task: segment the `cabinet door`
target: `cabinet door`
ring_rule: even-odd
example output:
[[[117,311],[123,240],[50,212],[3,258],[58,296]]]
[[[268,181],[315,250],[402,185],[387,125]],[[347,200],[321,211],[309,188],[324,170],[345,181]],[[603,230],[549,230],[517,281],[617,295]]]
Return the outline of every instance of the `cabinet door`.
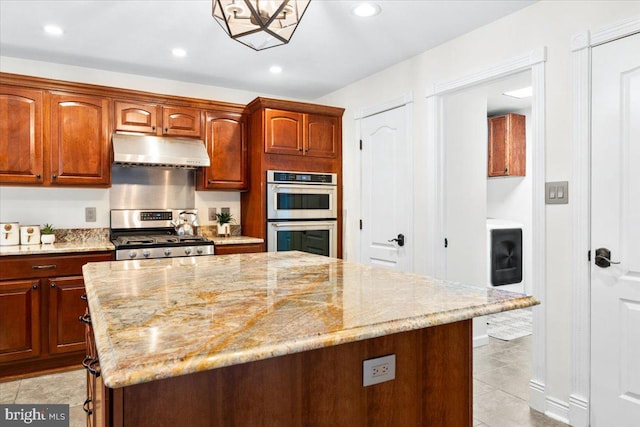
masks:
[[[264,252],[263,244],[259,243],[251,243],[249,244],[220,245],[215,245],[215,254],[218,255],[236,254],[247,253],[251,253]]]
[[[270,109],[265,109],[265,152],[276,154],[286,154],[299,155],[303,154],[303,114],[294,112]]]
[[[40,352],[40,287],[39,280],[16,280],[12,281],[0,281],[0,362],[10,361],[38,356]]]
[[[2,85],[0,89],[0,183],[34,184],[43,182],[42,108],[42,91]]]
[[[86,348],[84,324],[79,321],[79,317],[85,313],[88,304],[80,298],[85,292],[84,284],[82,276],[55,278],[47,279],[46,284],[49,288],[49,353],[64,353],[80,351]]]
[[[247,148],[246,121],[244,115],[231,113],[217,112],[206,112],[205,142],[212,166],[203,169],[198,173],[204,175],[204,179],[200,179],[198,184],[201,189],[242,190],[247,189]]]
[[[337,156],[339,137],[338,117],[310,114],[306,116],[306,128],[307,132],[304,150],[305,156],[333,158]]]
[[[489,118],[489,131],[488,164],[488,176],[504,176],[508,171],[506,161],[506,148],[507,126],[507,120],[506,116],[501,116],[497,117]]]
[[[110,181],[111,164],[109,152],[109,116],[108,99],[100,97],[59,93],[53,93],[51,97],[51,127],[50,131],[51,157],[51,184],[70,185],[109,186]]]
[[[156,134],[157,128],[157,104],[134,103],[121,101],[114,101],[115,130],[136,132],[152,134]]]
[[[183,107],[163,107],[163,134],[169,136],[176,136],[201,137],[201,110],[195,108]]]

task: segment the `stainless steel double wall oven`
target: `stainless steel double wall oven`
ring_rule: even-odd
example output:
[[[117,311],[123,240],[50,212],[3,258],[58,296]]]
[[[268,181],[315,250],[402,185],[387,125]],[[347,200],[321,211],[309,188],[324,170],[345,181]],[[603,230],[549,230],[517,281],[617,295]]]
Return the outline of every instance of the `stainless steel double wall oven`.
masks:
[[[268,251],[283,251],[296,250],[333,257],[337,257],[337,201],[338,197],[337,178],[336,173],[321,173],[282,171],[268,170],[267,175],[267,241]]]

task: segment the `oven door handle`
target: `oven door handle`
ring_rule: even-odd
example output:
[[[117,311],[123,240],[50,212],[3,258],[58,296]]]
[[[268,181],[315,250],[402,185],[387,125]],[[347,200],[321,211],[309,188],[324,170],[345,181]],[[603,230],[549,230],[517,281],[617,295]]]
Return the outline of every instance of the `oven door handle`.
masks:
[[[272,222],[268,223],[273,227],[276,228],[280,227],[284,227],[301,226],[311,225],[316,227],[321,226],[331,227],[336,225],[336,220],[322,221],[324,220],[315,220],[311,221],[305,221],[301,222],[299,221],[277,222]]]

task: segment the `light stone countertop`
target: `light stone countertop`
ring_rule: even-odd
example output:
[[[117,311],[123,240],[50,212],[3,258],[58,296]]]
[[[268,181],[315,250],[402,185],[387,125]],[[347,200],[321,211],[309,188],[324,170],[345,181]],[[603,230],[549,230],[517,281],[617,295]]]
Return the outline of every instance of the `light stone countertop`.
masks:
[[[214,245],[226,245],[247,244],[262,243],[265,241],[261,238],[252,237],[246,236],[231,236],[229,237],[209,237],[214,243]]]
[[[58,254],[82,252],[105,251],[112,251],[115,249],[113,244],[107,240],[102,241],[80,242],[71,242],[47,244],[25,245],[0,246],[0,256],[21,255],[37,255]]]
[[[535,298],[515,293],[445,281],[299,252],[275,252],[238,255],[90,263],[83,267],[85,282],[103,379],[107,387],[116,388],[196,372],[452,322],[492,313],[531,306],[539,303]]]

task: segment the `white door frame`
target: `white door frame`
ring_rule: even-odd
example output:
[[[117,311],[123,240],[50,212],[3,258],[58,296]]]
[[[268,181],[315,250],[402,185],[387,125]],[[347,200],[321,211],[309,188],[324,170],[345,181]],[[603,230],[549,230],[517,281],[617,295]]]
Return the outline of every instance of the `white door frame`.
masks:
[[[591,48],[636,33],[640,32],[640,17],[634,17],[607,26],[592,32],[588,30],[573,36],[571,40],[572,62],[573,97],[574,110],[572,150],[573,154],[572,173],[572,203],[571,296],[572,303],[571,316],[571,385],[569,401],[569,421],[572,426],[585,427],[590,424],[590,338],[591,334],[590,291],[590,263],[586,257],[590,247],[590,232],[591,214],[590,210],[591,144]]]
[[[356,144],[359,144],[361,139],[361,119],[390,110],[401,107],[406,106],[405,115],[405,123],[407,128],[406,137],[408,146],[411,153],[413,153],[413,127],[412,123],[413,113],[413,92],[408,92],[402,96],[379,104],[362,108],[357,111],[354,116],[355,122]],[[410,229],[408,234],[411,239],[415,239],[414,233],[415,209],[415,200],[412,181],[407,191],[413,201],[412,205],[414,206],[412,210]],[[362,189],[362,158],[360,151],[357,158],[359,172],[358,177],[357,188]],[[362,233],[358,232],[358,236],[357,240],[358,262],[363,262],[362,239]],[[415,252],[415,245],[411,245],[411,250],[406,252],[411,261],[412,270],[415,271]],[[413,157],[412,155],[408,166],[411,170],[409,175],[413,177]],[[363,209],[361,199],[359,203],[360,207],[359,218],[362,218],[362,211]]]
[[[532,207],[533,211],[532,236],[532,294],[541,301],[541,305],[533,310],[533,339],[532,378],[530,382],[530,406],[541,412],[558,413],[556,399],[547,399],[545,394],[546,374],[546,354],[545,349],[546,333],[546,228],[544,195],[545,191],[545,75],[546,47],[541,47],[479,71],[458,78],[435,83],[427,91],[427,144],[430,154],[427,167],[434,172],[436,179],[427,196],[429,213],[427,217],[430,240],[430,249],[426,258],[429,274],[438,277],[443,277],[446,270],[446,256],[443,242],[446,236],[445,211],[445,147],[443,131],[443,98],[449,93],[495,80],[530,69],[533,91],[531,121],[532,137],[532,164],[530,169],[532,174]]]

